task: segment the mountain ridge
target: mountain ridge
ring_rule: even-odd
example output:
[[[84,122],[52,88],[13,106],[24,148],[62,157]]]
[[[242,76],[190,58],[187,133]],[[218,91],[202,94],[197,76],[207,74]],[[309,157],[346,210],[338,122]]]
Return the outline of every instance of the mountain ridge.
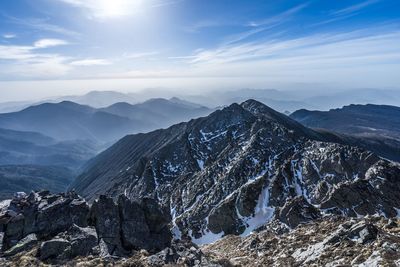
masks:
[[[397,214],[393,207],[400,206],[394,181],[400,170],[398,165],[380,158],[373,153],[350,145],[338,135],[333,135],[341,143],[332,143],[332,134],[315,131],[304,126],[254,100],[249,100],[240,104],[233,104],[210,115],[149,133],[126,136],[110,148],[91,161],[87,168],[75,181],[71,187],[90,201],[103,194],[113,196],[124,194],[133,199],[146,196],[158,199],[160,204],[170,209],[175,236],[189,236],[195,243],[202,244],[212,242],[224,235],[233,234],[247,235],[273,218],[279,219],[293,227],[328,213],[352,215],[381,212],[390,217]],[[351,208],[365,197],[366,192],[374,192],[368,199],[369,203],[356,208]],[[388,188],[383,196],[379,187]],[[354,194],[353,199],[346,199],[346,194]],[[384,178],[386,182],[381,182],[379,177]]]

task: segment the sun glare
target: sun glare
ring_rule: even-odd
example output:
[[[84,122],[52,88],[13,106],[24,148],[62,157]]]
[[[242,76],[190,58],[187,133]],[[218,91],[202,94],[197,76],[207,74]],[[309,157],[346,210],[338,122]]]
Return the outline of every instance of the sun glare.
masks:
[[[142,6],[143,1],[141,0],[100,0],[96,2],[98,3],[98,5],[96,14],[98,17],[113,18],[120,17],[137,13]]]

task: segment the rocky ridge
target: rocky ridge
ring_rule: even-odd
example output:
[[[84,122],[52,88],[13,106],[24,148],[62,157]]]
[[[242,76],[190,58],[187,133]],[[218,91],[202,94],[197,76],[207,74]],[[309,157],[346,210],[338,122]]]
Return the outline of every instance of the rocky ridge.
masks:
[[[188,237],[198,244],[210,243],[230,234],[245,236],[273,219],[277,219],[294,229],[298,224],[311,221],[330,214],[354,217],[376,214],[394,218],[400,205],[399,165],[379,157],[373,153],[360,148],[351,146],[337,136],[312,130],[254,100],[249,100],[239,105],[234,104],[204,117],[146,134],[127,136],[92,161],[89,166],[72,186],[87,199],[94,199],[102,193],[113,197],[123,193],[133,200],[148,197],[157,199],[161,206],[169,208],[173,226],[172,232],[176,238]]]
[[[171,245],[172,235],[168,226],[171,220],[168,213],[161,208],[155,200],[145,198],[140,201],[132,201],[122,194],[115,203],[112,198],[102,196],[91,205],[79,196],[73,192],[53,195],[46,191],[33,192],[28,195],[21,193],[17,194],[12,200],[0,202],[0,265],[15,264],[19,258],[30,254],[33,261],[54,264],[61,264],[70,262],[73,258],[91,257],[111,261],[115,259],[128,258],[142,250],[147,255],[155,255],[150,260],[155,264],[164,261],[176,261],[180,259],[180,254],[189,256],[197,258],[200,264],[201,255],[199,250],[191,245],[176,242]],[[175,250],[180,247],[179,253]],[[172,248],[176,253],[172,254]]]

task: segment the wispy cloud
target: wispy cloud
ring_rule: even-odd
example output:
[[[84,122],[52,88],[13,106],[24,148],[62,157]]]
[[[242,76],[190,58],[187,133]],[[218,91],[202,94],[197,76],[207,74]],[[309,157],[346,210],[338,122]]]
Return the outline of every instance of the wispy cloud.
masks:
[[[79,36],[80,34],[79,33],[54,24],[49,23],[49,19],[37,18],[19,18],[7,15],[3,15],[8,19],[8,21],[14,24],[20,25],[30,29],[33,29],[46,32],[51,32],[68,36],[75,37]]]
[[[18,35],[9,33],[7,34],[3,34],[3,38],[8,39],[12,39],[18,37],[16,36]]]
[[[301,11],[305,8],[311,3],[307,2],[302,4],[301,4],[291,8],[277,15],[261,20],[255,21],[251,21],[246,24],[249,26],[256,27],[269,25],[269,26],[283,23],[295,14]]]
[[[101,66],[108,65],[112,64],[112,62],[106,59],[81,59],[83,60],[78,60],[70,62],[69,64],[73,66]]]
[[[69,73],[76,67],[81,66],[100,66],[113,64],[112,62],[105,59],[93,58],[79,59],[55,53],[50,53],[46,52],[46,49],[64,45],[68,45],[67,41],[59,39],[40,39],[30,45],[0,45],[0,72],[5,75],[20,77],[44,78],[53,77],[60,77]]]
[[[302,10],[308,6],[309,2],[304,3],[291,8],[277,15],[261,20],[255,21],[250,21],[244,25],[252,28],[251,29],[235,34],[225,37],[224,44],[231,44],[245,40],[250,37],[265,31],[270,30],[279,26],[283,24],[292,19],[294,15]]]
[[[40,40],[39,40],[34,43],[34,47],[37,48],[47,48],[56,46],[67,45],[68,43],[67,41],[59,39],[42,39]]]
[[[160,52],[156,51],[148,51],[150,52],[145,52],[127,53],[123,53],[122,56],[123,58],[128,59],[134,59],[145,58],[157,55]]]
[[[364,31],[355,31],[351,32],[318,34],[293,39],[250,42],[238,44],[221,46],[215,49],[198,51],[192,56],[190,62],[194,64],[222,64],[255,60],[257,61],[262,60],[270,61],[271,60],[293,58],[306,56],[310,57],[323,58],[326,54],[329,58],[342,56],[343,57],[381,55],[390,52],[400,53],[400,50],[394,44],[400,41],[400,32],[395,32],[384,34],[369,34]]]
[[[338,10],[332,12],[331,14],[337,16],[347,15],[352,13],[357,12],[367,7],[380,1],[381,0],[368,0],[357,4],[349,6],[345,8]]]

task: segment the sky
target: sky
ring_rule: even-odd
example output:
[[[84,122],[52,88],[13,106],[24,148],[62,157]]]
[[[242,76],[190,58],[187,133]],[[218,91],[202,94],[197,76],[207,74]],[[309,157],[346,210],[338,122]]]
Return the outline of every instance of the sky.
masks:
[[[52,0],[13,0],[0,2],[0,97],[4,100],[20,100],[52,94],[73,94],[93,90],[119,90],[126,91],[157,87],[177,88],[177,90],[204,90],[212,88],[274,88],[278,89],[317,88],[321,90],[333,90],[337,88],[400,88],[400,0],[342,0],[338,1],[318,0],[301,1],[289,0]]]

